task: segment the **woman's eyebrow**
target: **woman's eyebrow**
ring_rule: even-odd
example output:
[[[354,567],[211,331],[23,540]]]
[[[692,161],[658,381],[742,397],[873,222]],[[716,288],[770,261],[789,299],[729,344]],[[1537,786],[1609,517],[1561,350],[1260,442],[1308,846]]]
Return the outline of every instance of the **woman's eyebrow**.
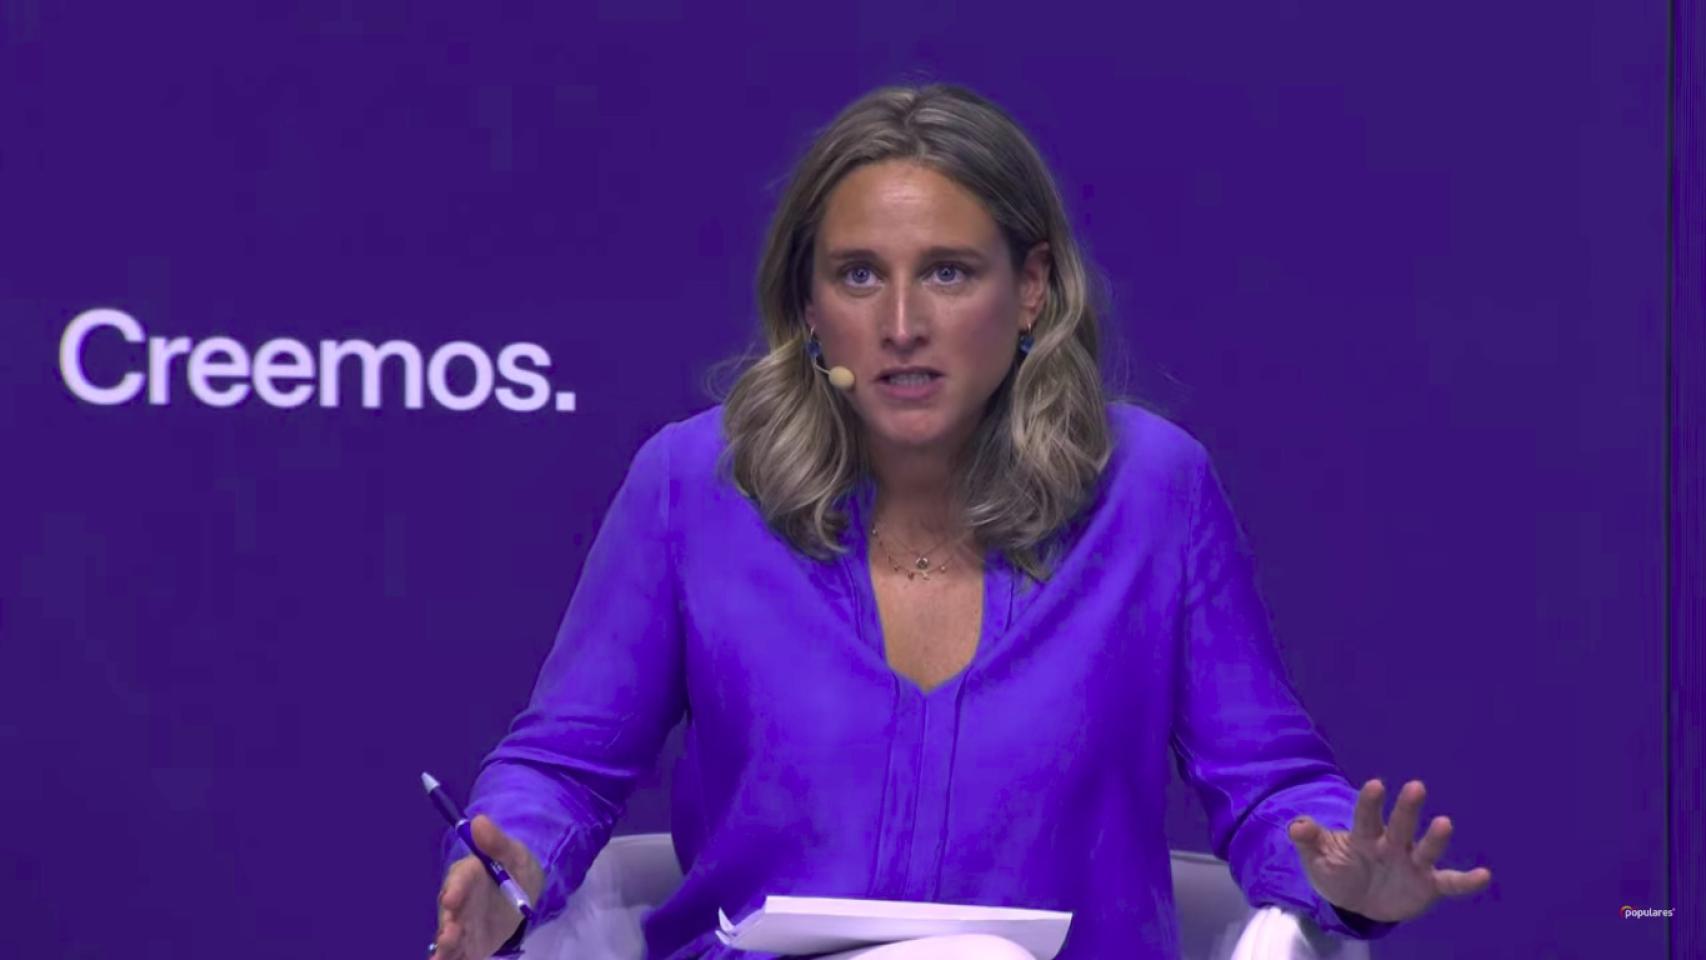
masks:
[[[934,246],[923,251],[923,258],[927,260],[950,259],[972,260],[981,262],[984,258],[983,254],[975,248],[962,246]],[[832,262],[839,262],[849,260],[869,260],[881,262],[883,258],[874,251],[867,248],[837,248],[826,251],[826,259]]]

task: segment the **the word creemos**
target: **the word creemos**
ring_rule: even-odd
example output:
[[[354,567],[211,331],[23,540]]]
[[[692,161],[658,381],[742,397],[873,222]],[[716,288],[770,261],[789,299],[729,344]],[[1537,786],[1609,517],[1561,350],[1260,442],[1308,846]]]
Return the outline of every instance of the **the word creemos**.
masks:
[[[458,340],[440,345],[426,357],[417,345],[401,339],[376,344],[362,339],[320,340],[314,349],[301,340],[284,337],[269,339],[253,350],[231,337],[215,336],[193,341],[187,337],[148,336],[132,315],[109,307],[82,311],[69,322],[59,342],[60,375],[72,394],[91,405],[119,405],[135,401],[146,391],[148,404],[162,406],[173,403],[178,370],[190,396],[209,407],[234,407],[253,395],[271,407],[298,408],[316,397],[321,408],[335,408],[345,401],[341,388],[346,370],[359,377],[360,406],[378,410],[386,401],[385,385],[400,386],[403,408],[421,410],[428,395],[439,406],[452,411],[470,411],[495,398],[504,409],[527,413],[549,407],[572,413],[576,401],[571,391],[555,392],[543,372],[552,362],[546,348],[534,343],[514,343],[501,348],[494,360],[479,344]],[[86,372],[85,352],[97,337],[116,337],[127,343],[148,345],[130,369],[97,382]],[[452,369],[462,369],[452,383]]]

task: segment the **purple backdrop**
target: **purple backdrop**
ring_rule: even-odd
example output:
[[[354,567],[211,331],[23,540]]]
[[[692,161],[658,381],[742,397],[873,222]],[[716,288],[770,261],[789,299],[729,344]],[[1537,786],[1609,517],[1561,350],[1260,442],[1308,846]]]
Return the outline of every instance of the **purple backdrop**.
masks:
[[[1706,830],[1706,689],[1706,4],[1698,0],[1675,0],[1672,5],[1672,161],[1670,171],[1672,203],[1671,315],[1667,345],[1670,380],[1670,579],[1669,628],[1671,680],[1669,712],[1670,754],[1671,902],[1694,907],[1674,918],[1671,955],[1676,958],[1706,954],[1706,893]]]
[[[0,947],[15,956],[274,957],[420,951],[432,933],[439,824],[415,781],[428,768],[459,793],[526,697],[603,510],[641,438],[705,405],[705,369],[754,335],[749,279],[778,182],[816,127],[864,89],[917,72],[967,83],[1009,106],[1053,162],[1090,252],[1107,271],[1133,385],[1209,443],[1244,521],[1294,680],[1352,778],[1421,779],[1458,830],[1448,865],[1493,867],[1493,890],[1415,921],[1378,945],[1378,956],[1664,957],[1671,921],[1621,919],[1620,906],[1673,907],[1667,875],[1665,567],[1667,6],[1562,0],[1544,15],[1459,0],[1411,8],[1347,3],[1069,10],[1021,5],[961,14],[893,2],[817,10],[779,2],[735,10],[626,0],[516,12],[385,3],[213,4],[167,12],[143,4],[11,1],[0,10],[0,422],[8,458],[0,477],[0,823]],[[1205,848],[1204,817],[1176,782],[1167,830],[1175,848]],[[656,791],[636,797],[630,827],[661,828]]]

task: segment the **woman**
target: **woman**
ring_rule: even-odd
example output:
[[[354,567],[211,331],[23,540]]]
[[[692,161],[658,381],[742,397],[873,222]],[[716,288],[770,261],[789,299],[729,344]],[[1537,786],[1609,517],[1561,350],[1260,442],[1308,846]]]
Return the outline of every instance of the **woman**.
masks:
[[[650,955],[674,958],[731,956],[714,936],[719,908],[738,918],[775,893],[1024,906],[1075,913],[1062,958],[1171,957],[1179,950],[1162,816],[1169,752],[1208,808],[1212,844],[1253,902],[1282,904],[1345,936],[1377,937],[1442,897],[1484,889],[1491,873],[1434,870],[1451,830],[1442,817],[1414,844],[1422,786],[1408,783],[1385,826],[1380,781],[1353,789],[1284,678],[1238,527],[1204,448],[1179,428],[1133,405],[1109,402],[1099,375],[1097,326],[1084,265],[1046,165],[1001,109],[959,86],[881,89],[852,104],[820,136],[795,172],[768,237],[757,283],[769,351],[745,372],[723,405],[662,429],[641,447],[599,533],[528,708],[485,762],[473,792],[475,841],[520,876],[544,919],[558,912],[607,838],[633,780],[649,769],[667,732],[685,716],[685,752],[672,777],[672,831],[686,874],[681,890],[645,920]],[[440,899],[439,955],[482,958],[515,932],[518,918],[470,856],[450,865]],[[916,941],[880,956],[1029,956],[1014,944]]]

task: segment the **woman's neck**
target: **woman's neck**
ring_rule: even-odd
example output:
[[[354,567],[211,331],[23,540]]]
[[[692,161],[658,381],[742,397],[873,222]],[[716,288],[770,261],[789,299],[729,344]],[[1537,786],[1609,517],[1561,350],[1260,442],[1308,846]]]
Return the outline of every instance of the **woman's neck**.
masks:
[[[873,472],[876,484],[875,522],[907,544],[923,549],[941,540],[960,537],[964,530],[957,499],[951,459],[939,452],[873,452]]]

